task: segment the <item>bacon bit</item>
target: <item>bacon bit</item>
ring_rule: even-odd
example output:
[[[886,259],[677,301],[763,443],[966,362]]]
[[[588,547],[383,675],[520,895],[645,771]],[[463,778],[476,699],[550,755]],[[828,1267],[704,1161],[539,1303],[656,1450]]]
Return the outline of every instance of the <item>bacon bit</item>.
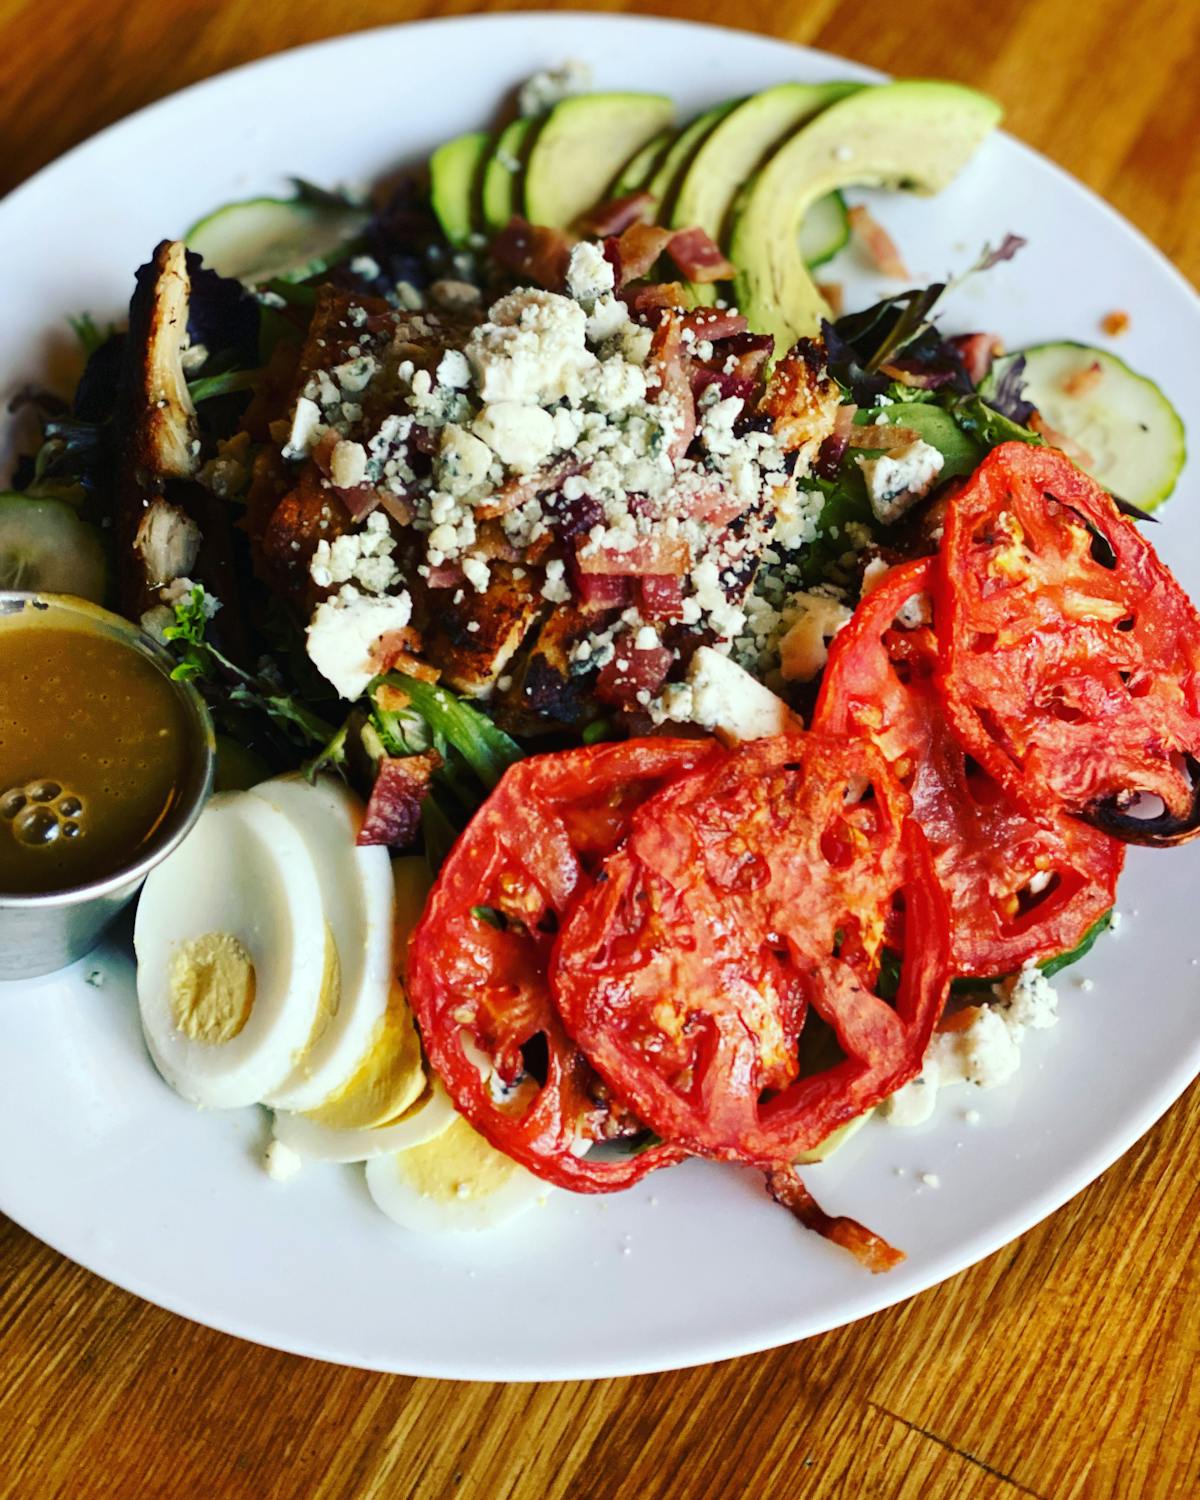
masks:
[[[516,564],[522,562],[526,553],[510,542],[499,525],[494,521],[485,521],[479,528],[472,549],[474,555],[489,561],[497,560]]]
[[[571,558],[571,574],[576,594],[582,607],[590,611],[596,611],[627,607],[632,601],[633,593],[632,580],[626,576],[606,574],[585,574],[580,571],[576,560]]]
[[[684,360],[683,330],[684,320],[678,314],[668,313],[656,329],[652,341],[648,364],[660,376],[655,400],[676,406],[681,425],[673,435],[667,449],[668,457],[677,462],[687,452],[697,429],[695,404],[689,375]],[[674,568],[644,568],[637,571],[674,572]]]
[[[1100,325],[1103,332],[1110,337],[1116,337],[1126,332],[1130,326],[1131,322],[1130,314],[1121,310],[1115,310],[1105,315]]]
[[[614,706],[631,706],[637,703],[639,693],[644,692],[652,696],[661,686],[672,664],[673,652],[663,645],[640,650],[629,639],[615,641],[615,655],[598,673],[594,689],[597,699]]]
[[[905,280],[910,279],[910,274],[892,238],[864,205],[857,205],[848,210],[851,230],[858,243],[880,273],[890,278]]]
[[[697,489],[681,501],[683,513],[690,519],[706,522],[715,527],[723,527],[746,510],[746,504],[714,481],[710,485]]]
[[[896,1249],[880,1236],[853,1219],[841,1216],[831,1217],[821,1209],[802,1181],[795,1167],[788,1164],[765,1173],[766,1190],[776,1202],[793,1214],[803,1226],[847,1250],[868,1270],[876,1274],[891,1270],[906,1258],[903,1252]]]
[[[620,235],[635,223],[648,221],[652,219],[656,201],[653,195],[645,190],[640,190],[602,204],[580,221],[580,230],[587,237],[601,239]]]
[[[821,444],[812,469],[817,477],[829,480],[836,478],[838,470],[848,448],[850,436],[854,429],[854,418],[858,410],[856,405],[839,405],[835,415],[833,429]]]
[[[582,472],[583,464],[576,458],[564,458],[549,469],[507,479],[488,501],[474,507],[474,513],[478,519],[492,519],[500,517],[532,500],[558,490],[566,479]]]
[[[460,565],[456,563],[444,563],[436,566],[431,565],[425,579],[427,586],[431,589],[440,589],[456,587],[464,582],[465,576]]]
[[[1066,434],[1046,423],[1040,412],[1035,412],[1029,422],[1029,428],[1043,437],[1047,443],[1058,449],[1073,462],[1080,467],[1086,469],[1094,463],[1092,455],[1080,445],[1076,443]]]
[[[410,633],[415,639],[415,647],[407,626],[404,630],[385,633],[371,650],[370,658],[378,673],[395,670],[422,681],[437,682],[442,672],[413,653],[420,649],[420,639],[414,631]],[[376,695],[376,701],[381,703],[381,688]],[[403,704],[395,705],[399,707],[406,706],[408,701],[406,697]]]
[[[360,522],[382,504],[382,493],[372,485],[364,484],[348,489],[335,486],[336,491],[354,521]]]
[[[745,333],[748,327],[746,318],[735,311],[716,309],[700,309],[685,314],[681,321],[682,329],[693,333],[696,338],[716,342]]]
[[[845,293],[844,285],[840,282],[817,283],[817,289],[829,308],[834,318],[840,317],[844,311]]]
[[[639,609],[642,616],[649,620],[671,620],[679,618],[682,613],[682,582],[678,576],[658,576],[648,575],[638,579],[636,585]]]
[[[686,573],[692,563],[689,544],[682,538],[657,535],[639,539],[630,549],[602,548],[576,553],[580,573],[591,575],[638,577],[646,575],[679,577]]]
[[[703,284],[732,279],[736,274],[736,268],[723,254],[719,247],[704,229],[696,227],[677,231],[669,241],[667,252],[682,274],[692,283]]]
[[[1094,360],[1083,369],[1075,372],[1062,380],[1062,390],[1070,396],[1080,396],[1095,388],[1102,378],[1103,370],[1100,362]]]
[[[847,447],[852,449],[859,448],[885,451],[905,447],[921,438],[916,430],[901,426],[868,424],[864,426],[853,426],[847,437]]]
[[[561,291],[565,285],[572,243],[563,231],[545,226],[536,226],[515,215],[491,243],[490,254],[499,266],[520,279],[528,280],[547,290]]]
[[[420,825],[421,804],[428,791],[431,775],[442,765],[442,758],[434,749],[417,755],[388,758],[381,761],[356,841],[359,846],[384,845],[396,848],[407,848],[415,841]]]
[[[379,495],[379,504],[389,517],[403,527],[410,525],[415,517],[415,510],[411,504],[405,496],[396,494],[388,490],[380,490]]]
[[[635,222],[621,233],[615,244],[617,285],[621,287],[645,275],[659,258],[672,238],[672,232],[660,226]]]
[[[405,691],[388,683],[382,683],[374,690],[374,701],[381,710],[388,712],[399,712],[411,705],[411,698]]]
[[[647,324],[656,325],[665,311],[685,312],[688,302],[687,290],[681,282],[647,284],[623,290],[621,295],[631,313],[642,317]]]
[[[331,427],[321,437],[311,451],[311,458],[325,478],[330,478],[333,451],[341,440],[341,434]]]
[[[971,383],[977,387],[990,371],[993,360],[1003,355],[1005,351],[1003,340],[996,333],[974,333],[954,337],[946,341],[959,353]]]

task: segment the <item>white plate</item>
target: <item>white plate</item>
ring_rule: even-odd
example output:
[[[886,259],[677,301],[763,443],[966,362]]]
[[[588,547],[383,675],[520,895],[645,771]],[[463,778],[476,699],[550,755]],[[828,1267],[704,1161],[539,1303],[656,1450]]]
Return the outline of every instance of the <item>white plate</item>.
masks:
[[[64,976],[0,988],[0,1207],[35,1234],[113,1282],[203,1323],[283,1349],[366,1367],[433,1376],[523,1379],[624,1375],[725,1358],[821,1332],[912,1295],[993,1251],[1064,1202],[1130,1147],[1200,1070],[1200,944],[1192,892],[1200,866],[1200,843],[1182,851],[1131,855],[1121,892],[1124,927],[1060,982],[1063,1018],[1056,1031],[1030,1035],[1019,1081],[992,1094],[947,1093],[935,1122],[910,1134],[873,1124],[810,1179],[826,1208],[859,1216],[909,1253],[900,1270],[874,1278],[770,1204],[752,1174],[693,1162],[609,1199],[557,1197],[509,1230],[478,1238],[417,1238],[392,1227],[373,1208],[356,1169],[311,1167],[285,1186],[268,1180],[257,1165],[267,1126],[261,1113],[198,1114],[158,1081],[139,1040],[128,954],[118,942]],[[0,209],[0,369],[14,385],[53,369],[69,344],[66,314],[119,315],[148,250],[227,198],[283,188],[292,171],[321,182],[370,179],[482,120],[505,91],[534,70],[575,56],[592,62],[599,87],[671,88],[684,112],[779,81],[876,76],[826,56],[730,31],[626,16],[510,15],[414,25],[352,36],[264,61],[190,89],[101,134],[16,191]],[[878,195],[877,207],[918,277],[941,275],[1012,229],[1031,240],[1017,260],[973,281],[947,306],[946,327],[1000,329],[1011,346],[1058,336],[1097,341],[1099,318],[1114,307],[1130,310],[1133,328],[1114,348],[1160,381],[1187,418],[1200,416],[1200,305],[1181,277],[1127,224],[1064,173],[1012,140],[995,138],[940,200]],[[1193,465],[1154,536],[1193,593],[1200,590],[1199,514]],[[864,301],[879,288],[860,275],[850,294]],[[852,281],[842,265],[823,274]]]

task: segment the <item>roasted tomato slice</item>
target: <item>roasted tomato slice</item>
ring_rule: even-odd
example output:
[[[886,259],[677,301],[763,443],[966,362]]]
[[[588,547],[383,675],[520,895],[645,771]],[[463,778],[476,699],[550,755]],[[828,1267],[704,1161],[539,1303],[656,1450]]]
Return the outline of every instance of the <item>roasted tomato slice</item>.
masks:
[[[934,563],[924,559],[894,569],[857,607],[853,621],[834,639],[813,718],[814,729],[871,739],[880,748],[912,796],[914,814],[925,832],[951,913],[951,949],[953,969],[960,975],[993,976],[1014,971],[1026,962],[1073,949],[1096,920],[1112,906],[1125,851],[1122,844],[1082,822],[1053,812],[1041,818],[1022,809],[988,773],[966,755],[950,731],[934,681],[938,645],[927,619]]]
[[[427,1054],[458,1109],[490,1143],[550,1182],[580,1192],[622,1189],[655,1168],[673,1163],[686,1154],[675,1145],[656,1145],[630,1156],[601,1160],[580,1155],[589,1140],[609,1139],[639,1125],[596,1075],[564,1031],[551,999],[546,975],[557,928],[604,858],[624,838],[633,811],[646,797],[716,752],[712,741],[652,739],[537,756],[513,766],[458,840],[440,871],[409,949],[408,988]]]
[[[675,783],[636,812],[628,841],[606,860],[600,877],[575,907],[556,944],[551,984],[564,1021],[600,1074],[661,1135],[699,1154],[769,1166],[789,1162],[917,1074],[948,983],[948,917],[925,839],[909,812],[907,795],[875,747],[828,736],[796,734],[752,742]],[[899,988],[890,1000],[876,995],[885,942],[904,951]]]
[[[1035,813],[1055,804],[1130,842],[1175,843],[1200,833],[1197,774],[1200,751],[1200,617],[1153,549],[1103,490],[1056,450],[1009,442],[993,450],[948,505],[935,582],[942,692],[952,727],[963,745],[1020,802]]]

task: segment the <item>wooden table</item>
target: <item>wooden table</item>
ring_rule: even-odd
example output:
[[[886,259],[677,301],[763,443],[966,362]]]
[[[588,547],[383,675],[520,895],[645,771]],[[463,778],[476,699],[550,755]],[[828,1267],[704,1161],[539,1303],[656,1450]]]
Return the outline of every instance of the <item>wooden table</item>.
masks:
[[[187,1323],[100,1282],[0,1219],[0,1497],[279,1497],[472,1496],[503,1497],[800,1496],[1176,1496],[1200,1491],[1200,1138],[1199,1085],[1117,1167],[1048,1221],[984,1263],[906,1305],[802,1345],[691,1372],[591,1384],[468,1386],[346,1371],[253,1347]],[[654,9],[755,27],[908,75],[958,77],[1001,98],[1011,127],[1109,198],[1195,278],[1200,271],[1200,90],[1200,7],[1175,0],[910,0],[890,6],[858,0],[674,5]],[[1,0],[0,61],[5,140],[0,189],[6,189],[94,130],[181,85],[262,54],[357,27],[471,7],[349,0]]]

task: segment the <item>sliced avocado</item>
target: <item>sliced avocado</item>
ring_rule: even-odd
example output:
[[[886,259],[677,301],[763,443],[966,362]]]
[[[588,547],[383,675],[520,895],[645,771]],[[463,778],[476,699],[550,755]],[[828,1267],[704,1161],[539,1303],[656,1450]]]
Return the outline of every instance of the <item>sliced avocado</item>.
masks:
[[[802,1165],[819,1163],[826,1160],[858,1132],[867,1122],[875,1111],[871,1108],[859,1115],[854,1117],[835,1129],[815,1147],[797,1157],[796,1164]]]
[[[916,432],[921,440],[938,449],[945,461],[939,476],[940,481],[972,473],[984,455],[983,447],[961,428],[947,411],[931,403],[909,403],[901,402],[878,408],[859,410],[854,419],[856,427],[876,425],[878,418],[883,417],[889,426],[906,428]],[[869,456],[882,451],[867,448],[854,450],[863,456]]]
[[[674,138],[647,184],[648,191],[655,197],[657,222],[664,225],[675,225],[670,210],[676,188],[688,170],[695,153],[715,127],[734,110],[740,101],[733,100],[706,111],[680,130]]]
[[[536,224],[565,229],[608,196],[610,187],[630,158],[670,123],[674,105],[667,96],[636,93],[592,93],[566,99],[554,107],[532,145],[526,169],[524,187],[525,218]]]
[[[745,100],[728,112],[702,141],[679,184],[669,221],[674,228],[702,227],[717,243],[723,243],[729,214],[739,190],[760,167],[768,154],[825,108],[865,87],[855,83],[786,84],[767,89]]]
[[[739,269],[736,284],[738,304],[753,328],[774,333],[778,349],[787,349],[797,338],[814,334],[828,310],[797,248],[804,216],[819,198],[849,185],[902,186],[930,194],[947,185],[999,120],[1001,108],[987,96],[957,84],[908,80],[862,90],[832,105],[795,133],[766,163],[757,175],[734,222],[729,254]]]
[[[485,132],[473,132],[453,139],[437,149],[430,158],[430,181],[431,203],[443,232],[452,245],[461,247],[467,244],[475,227],[476,213],[476,188],[479,175],[490,149],[490,138]]]
[[[524,117],[513,121],[501,131],[483,167],[480,192],[483,227],[490,233],[497,233],[505,228],[519,207],[519,180],[524,163],[524,154],[535,119]]]
[[[674,132],[665,130],[656,135],[629,160],[614,183],[612,193],[613,198],[620,198],[645,188],[674,138]]]

